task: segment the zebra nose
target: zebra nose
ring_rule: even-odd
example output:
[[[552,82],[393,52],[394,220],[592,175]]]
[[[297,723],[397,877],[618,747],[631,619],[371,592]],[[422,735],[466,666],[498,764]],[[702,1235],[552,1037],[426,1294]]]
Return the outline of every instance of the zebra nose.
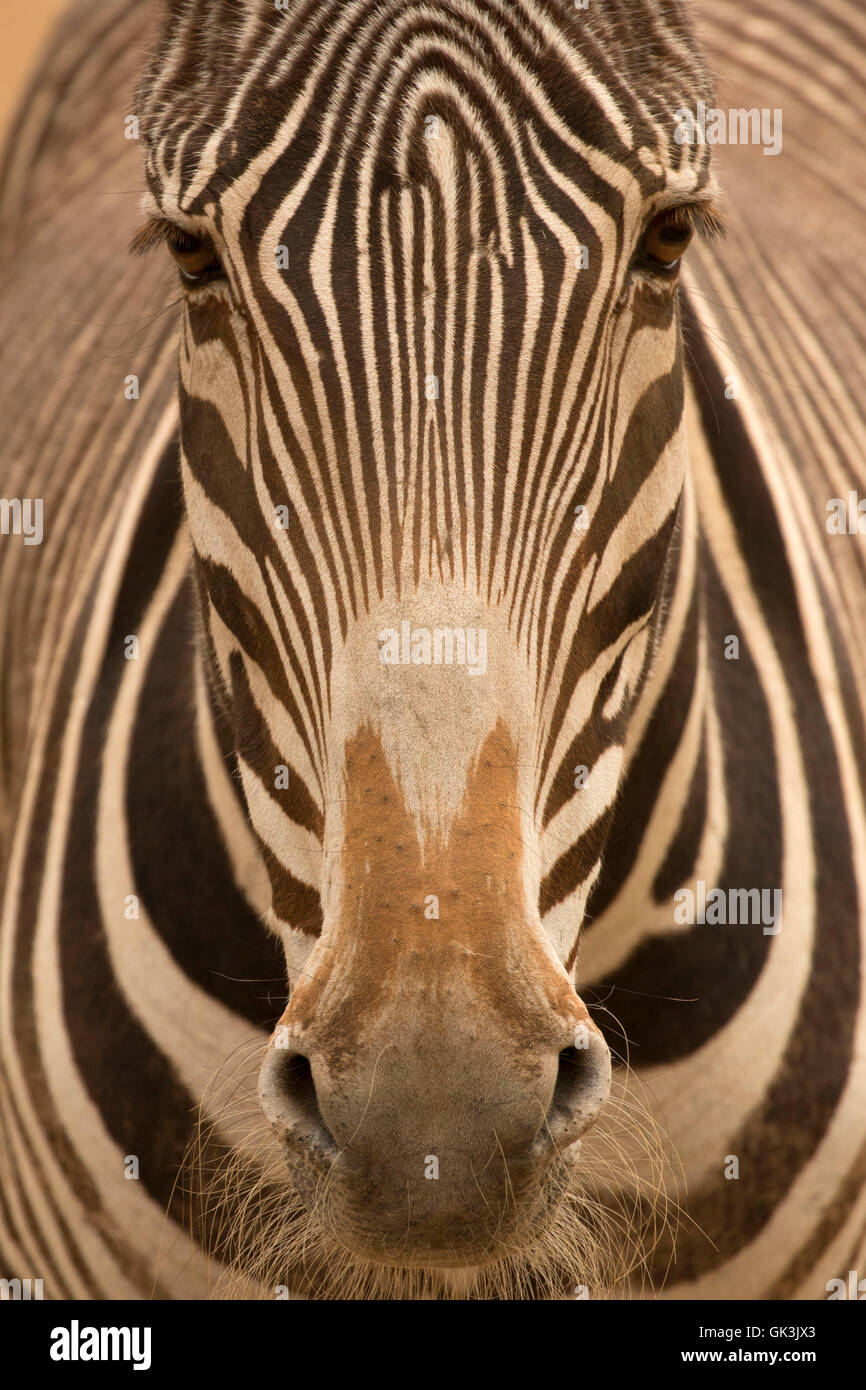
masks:
[[[280,1142],[294,1189],[308,1210],[317,1210],[328,1233],[347,1249],[382,1264],[437,1266],[495,1261],[533,1228],[549,1198],[544,1175],[592,1123],[608,1095],[611,1058],[602,1036],[588,1020],[551,1026],[545,1039],[515,1050],[500,1031],[481,1039],[476,1026],[432,1034],[432,1023],[419,1035],[409,1026],[387,1040],[380,1032],[346,1059],[344,1047],[331,1053],[295,1036],[289,1049],[270,1044],[262,1060],[258,1085],[261,1108]]]
[[[279,1134],[284,1143],[293,1148],[328,1159],[336,1156],[338,1147],[322,1115],[309,1059],[304,1053],[271,1045],[266,1052],[260,1067],[258,1081],[258,1099],[265,1117]]]
[[[542,1154],[548,1149],[562,1150],[577,1140],[592,1125],[608,1098],[611,1082],[611,1058],[609,1048],[595,1025],[577,1024],[572,1042],[559,1053],[557,1076],[545,1123],[535,1143],[535,1153]]]
[[[610,1052],[599,1030],[592,1024],[578,1023],[567,1047],[559,1051],[553,1088],[547,1111],[535,1092],[530,1100],[537,1119],[528,1122],[532,1156],[540,1159],[575,1142],[591,1126],[609,1096],[611,1076]],[[259,1074],[258,1093],[263,1113],[288,1145],[328,1158],[336,1157],[340,1146],[324,1118],[310,1060],[303,1052],[271,1045],[263,1058]]]

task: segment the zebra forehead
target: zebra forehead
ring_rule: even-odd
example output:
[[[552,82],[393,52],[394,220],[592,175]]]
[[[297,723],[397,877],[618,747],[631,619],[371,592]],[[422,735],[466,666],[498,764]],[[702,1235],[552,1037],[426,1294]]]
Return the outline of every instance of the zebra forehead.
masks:
[[[380,159],[394,159],[376,135],[376,122],[386,119],[393,131],[415,114],[418,101],[456,102],[464,131],[540,122],[578,133],[593,147],[631,153],[639,168],[641,144],[667,144],[673,166],[682,162],[683,148],[673,144],[673,109],[712,95],[712,87],[680,3],[592,4],[581,10],[568,0],[458,1],[407,6],[400,0],[316,0],[289,0],[279,8],[267,0],[230,1],[176,0],[165,10],[162,31],[139,90],[145,145],[167,142],[169,164],[176,156],[192,178],[204,143],[224,161],[245,161],[279,135],[297,153],[308,152],[350,128],[359,132],[355,157],[360,157],[366,140],[377,144]]]
[[[519,37],[524,52],[540,62],[554,54],[561,34],[573,48],[616,58],[618,73],[650,81],[704,71],[685,0],[608,0],[603,4],[583,3],[579,0],[431,0],[408,7],[402,0],[165,0],[160,43],[181,37],[184,42],[185,75],[202,74],[251,56],[266,42],[270,45],[268,58],[278,58],[305,37],[315,37],[324,48],[322,36],[329,31],[355,32],[364,39],[396,29],[422,34],[432,27],[462,36],[469,47],[483,53],[489,38]],[[157,67],[161,52],[158,45],[150,71]]]

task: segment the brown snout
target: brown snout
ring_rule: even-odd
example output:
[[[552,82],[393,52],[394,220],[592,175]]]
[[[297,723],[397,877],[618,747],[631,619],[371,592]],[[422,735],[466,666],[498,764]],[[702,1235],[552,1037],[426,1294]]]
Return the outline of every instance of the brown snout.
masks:
[[[407,1265],[462,1265],[494,1259],[540,1222],[548,1196],[545,1176],[595,1119],[610,1090],[609,1050],[527,903],[515,777],[517,754],[501,726],[488,739],[468,780],[463,807],[444,843],[421,851],[413,824],[374,735],[365,732],[347,751],[347,788],[339,906],[326,921],[262,1062],[259,1087],[261,1107],[282,1141],[295,1188],[343,1244],[371,1259]]]

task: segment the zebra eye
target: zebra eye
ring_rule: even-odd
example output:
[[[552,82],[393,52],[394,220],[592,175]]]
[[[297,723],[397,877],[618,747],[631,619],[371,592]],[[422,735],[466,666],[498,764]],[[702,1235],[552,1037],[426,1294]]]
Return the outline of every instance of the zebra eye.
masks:
[[[657,215],[650,224],[644,236],[638,255],[638,263],[645,269],[654,270],[658,273],[672,274],[676,271],[681,257],[688,246],[693,234],[692,224],[676,209]]]
[[[152,217],[136,232],[129,246],[130,252],[135,255],[146,254],[164,243],[178,266],[183,284],[190,290],[226,279],[225,271],[208,234],[197,236],[164,217]]]
[[[179,268],[183,282],[193,288],[223,275],[223,269],[214,249],[209,240],[197,237],[180,228],[174,227],[166,239],[169,251]]]
[[[183,282],[188,288],[195,288],[225,277],[225,272],[209,237],[205,235],[200,237],[180,227],[175,223],[163,217],[153,217],[140,228],[130,243],[130,253],[137,255],[146,254],[159,245],[165,243],[179,268]]]

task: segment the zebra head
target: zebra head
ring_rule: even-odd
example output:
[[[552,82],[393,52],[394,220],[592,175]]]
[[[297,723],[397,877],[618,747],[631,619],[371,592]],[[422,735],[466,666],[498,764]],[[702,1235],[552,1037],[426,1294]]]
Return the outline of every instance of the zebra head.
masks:
[[[560,1195],[579,1168],[578,1141],[608,1097],[611,1054],[573,984],[579,928],[600,868],[634,702],[652,666],[686,472],[682,344],[677,305],[678,262],[694,227],[714,229],[706,147],[677,142],[675,112],[711,95],[679,2],[576,6],[563,0],[237,3],[173,0],[140,95],[151,217],[138,244],[166,241],[181,274],[180,410],[183,487],[201,604],[201,647],[221,725],[230,732],[249,818],[271,881],[270,925],[284,943],[291,996],[260,1066],[259,1101],[283,1144],[294,1188],[335,1242],[369,1262],[426,1269],[494,1264],[544,1238]]]

